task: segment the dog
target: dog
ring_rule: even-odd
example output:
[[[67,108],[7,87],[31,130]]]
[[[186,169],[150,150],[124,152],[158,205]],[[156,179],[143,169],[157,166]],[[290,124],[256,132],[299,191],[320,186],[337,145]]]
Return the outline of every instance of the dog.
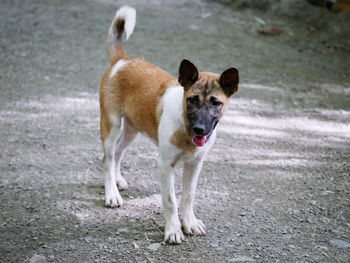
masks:
[[[101,137],[104,151],[103,166],[105,193],[105,205],[109,207],[119,207],[123,205],[123,201],[119,191],[127,189],[127,181],[121,176],[120,167],[121,160],[126,149],[134,139],[138,133],[146,134],[159,147],[158,162],[163,209],[165,220],[165,228],[164,241],[174,244],[180,244],[184,239],[182,228],[187,235],[205,235],[205,226],[201,220],[197,219],[193,210],[193,206],[197,182],[205,156],[214,143],[216,135],[216,127],[228,106],[231,97],[238,89],[239,77],[237,68],[230,68],[224,71],[221,75],[208,72],[200,72],[194,64],[186,58],[180,62],[178,79],[174,77],[165,71],[142,58],[128,58],[122,46],[123,34],[128,39],[133,32],[136,21],[136,12],[134,8],[127,6],[122,6],[116,13],[108,32],[108,52],[111,65],[103,76],[100,86],[100,109],[101,113],[100,126]],[[178,216],[178,207],[174,187],[174,167],[178,162],[183,162],[183,191]]]

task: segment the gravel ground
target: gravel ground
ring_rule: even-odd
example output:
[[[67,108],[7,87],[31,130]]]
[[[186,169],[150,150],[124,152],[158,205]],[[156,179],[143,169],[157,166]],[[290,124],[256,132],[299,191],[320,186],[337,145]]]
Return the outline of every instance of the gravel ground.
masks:
[[[271,12],[248,9],[239,10],[211,1],[150,1],[147,5],[140,1],[129,1],[137,10],[138,19],[134,33],[124,45],[129,56],[141,56],[175,75],[182,57],[190,58],[202,70],[220,72],[233,65],[240,69],[241,83],[239,91],[232,100],[227,115],[219,127],[217,142],[207,158],[199,180],[196,202],[196,214],[207,226],[207,235],[203,237],[188,236],[179,247],[162,243],[164,229],[156,163],[156,147],[145,137],[139,136],[128,151],[122,164],[122,172],[129,182],[129,189],[121,193],[126,205],[117,209],[106,208],[103,201],[102,150],[99,135],[98,85],[103,73],[108,67],[106,40],[109,24],[122,1],[103,0],[77,1],[18,1],[1,0],[0,5],[0,200],[0,262],[274,262],[348,262],[350,253],[350,69],[350,54],[345,41],[334,41],[331,34],[312,24],[286,19]],[[277,36],[263,36],[258,31],[277,27],[282,33]],[[177,194],[181,195],[181,166],[177,170]],[[336,15],[327,15],[327,19],[336,19]]]

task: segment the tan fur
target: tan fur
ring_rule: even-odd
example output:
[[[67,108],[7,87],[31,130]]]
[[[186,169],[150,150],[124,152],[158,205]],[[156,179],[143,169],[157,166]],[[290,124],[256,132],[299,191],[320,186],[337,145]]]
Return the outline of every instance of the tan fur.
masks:
[[[185,152],[189,152],[194,153],[196,149],[196,147],[192,142],[192,137],[186,129],[182,129],[184,130],[179,130],[175,132],[171,138],[171,143],[177,147]]]
[[[210,72],[202,72],[201,71],[199,80],[194,84],[192,88],[188,89],[185,93],[184,98],[184,113],[186,113],[186,99],[191,96],[195,94],[199,96],[201,103],[209,101],[212,96],[216,98],[224,104],[224,105],[223,109],[227,109],[226,108],[227,103],[228,104],[230,97],[227,97],[224,92],[219,83],[219,74],[214,73]],[[225,110],[223,110],[221,116],[223,115],[224,111]]]
[[[162,95],[165,93],[166,88],[172,85],[177,85],[176,79],[163,70],[141,58],[129,58],[124,60],[128,63],[110,80],[110,72],[113,66],[106,72],[102,80],[100,88],[101,124],[101,136],[103,140],[109,133],[113,116],[125,116],[137,130],[139,132],[147,134],[154,141],[158,142],[158,127],[161,113],[158,109]]]
[[[111,45],[108,46],[108,52],[110,61],[113,66],[117,61],[119,61],[121,59],[127,58],[126,54],[125,53],[121,44],[122,43],[117,43],[115,46]]]

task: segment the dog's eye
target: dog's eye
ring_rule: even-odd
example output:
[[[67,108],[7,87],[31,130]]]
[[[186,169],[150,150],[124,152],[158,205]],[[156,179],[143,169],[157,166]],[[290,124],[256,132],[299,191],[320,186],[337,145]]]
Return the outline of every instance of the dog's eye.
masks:
[[[187,99],[188,103],[195,105],[198,105],[199,103],[199,96],[192,96]]]
[[[210,97],[210,101],[213,106],[221,106],[223,103],[212,97],[211,99]]]

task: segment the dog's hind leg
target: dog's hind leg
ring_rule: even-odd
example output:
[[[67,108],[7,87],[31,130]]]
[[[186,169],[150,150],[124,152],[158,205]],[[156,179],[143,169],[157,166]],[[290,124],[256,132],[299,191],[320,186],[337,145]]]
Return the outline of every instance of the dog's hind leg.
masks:
[[[180,209],[180,217],[183,229],[186,234],[195,235],[205,235],[205,226],[202,221],[196,218],[193,210],[193,206],[196,188],[197,183],[199,174],[201,170],[203,159],[201,159],[191,162],[185,162],[183,169],[183,187],[182,185],[183,192],[181,200]]]
[[[103,162],[104,166],[105,188],[105,202],[106,206],[114,207],[123,205],[123,201],[118,189],[116,185],[115,168],[115,158],[116,144],[117,140],[120,135],[121,127],[121,119],[118,115],[113,117],[113,121],[102,113],[101,116],[101,136],[103,144],[104,152],[104,157]]]
[[[115,169],[116,183],[118,187],[119,190],[126,190],[128,186],[127,181],[121,176],[120,167],[121,161],[125,152],[125,151],[135,138],[137,134],[137,131],[126,117],[124,117],[123,120],[123,128],[120,136],[117,142],[115,154],[115,160],[116,164]]]

